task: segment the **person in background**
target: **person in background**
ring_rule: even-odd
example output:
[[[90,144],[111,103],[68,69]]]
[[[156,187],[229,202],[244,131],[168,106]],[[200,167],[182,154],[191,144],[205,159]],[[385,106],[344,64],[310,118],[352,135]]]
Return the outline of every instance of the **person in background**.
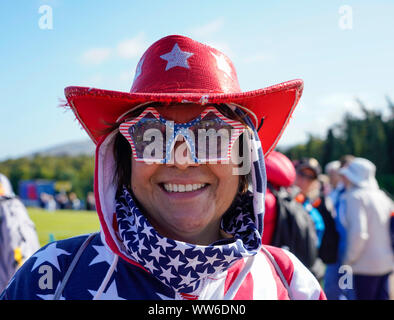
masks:
[[[81,208],[81,202],[79,198],[77,196],[75,192],[71,192],[69,195],[69,203],[72,210],[80,210]]]
[[[316,230],[318,237],[318,258],[312,269],[314,273],[318,276],[320,280],[323,280],[325,272],[325,264],[335,263],[337,260],[339,240],[339,234],[336,227],[334,206],[331,198],[327,196],[328,177],[323,176],[320,164],[315,158],[304,158],[296,163],[296,170],[297,174],[295,183],[300,189],[300,193],[295,197],[299,202],[303,203],[304,207],[310,214],[315,224]]]
[[[321,185],[318,178],[321,173],[321,167],[317,160],[313,158],[304,158],[295,163],[296,171],[296,177],[294,185],[298,187],[300,191],[296,197],[297,201],[303,204],[304,208],[308,211],[314,221],[318,240],[317,246],[320,247],[325,228],[323,217],[317,208],[321,201],[320,197]]]
[[[341,199],[345,191],[345,187],[340,174],[339,173],[340,167],[347,165],[350,160],[355,157],[346,156],[341,159],[342,161],[338,160],[330,162],[325,166],[325,172],[329,178],[330,186],[330,191],[328,195],[333,203],[334,208],[333,217],[334,215],[335,226],[339,236],[337,254],[337,259],[326,265],[326,270],[324,280],[324,290],[328,300],[350,300],[354,299],[354,294],[352,288],[348,287],[340,287],[340,268],[342,264],[346,243],[346,230],[343,223],[340,218],[340,215],[344,216],[343,209],[341,210],[340,206],[344,207],[344,203]]]
[[[347,233],[347,244],[343,263],[352,267],[354,289],[357,300],[389,300],[389,275],[393,271],[394,259],[389,232],[389,224],[390,216],[394,206],[393,202],[379,187],[375,177],[376,167],[372,162],[367,159],[356,157],[345,167],[339,171],[343,178],[346,189],[344,196],[344,200],[346,204],[345,213],[345,217]]]
[[[14,274],[30,256],[40,248],[39,242],[34,223],[29,217],[26,208],[13,191],[10,183],[7,177],[0,173],[0,292],[4,289],[11,278]]]
[[[95,211],[96,209],[94,193],[92,192],[88,192],[86,198],[86,210],[90,210]]]
[[[291,187],[296,179],[296,171],[292,161],[283,154],[273,150],[266,159],[267,187],[265,202],[265,207],[263,243],[287,249],[298,257],[308,269],[313,270],[318,255],[317,244],[317,237],[314,224],[309,214],[302,205],[295,200],[291,192]]]
[[[62,210],[65,209],[69,209],[71,208],[70,204],[69,199],[66,192],[64,191],[62,191],[57,194],[56,194],[55,198],[57,205],[58,209]]]
[[[279,190],[280,187],[288,188],[295,182],[296,172],[294,166],[291,161],[283,154],[276,151],[272,151],[265,161],[267,176],[267,180],[268,184],[266,193],[265,202],[264,229],[262,240],[263,244],[272,244],[272,239],[275,229],[277,217],[277,209],[276,198],[271,189]]]

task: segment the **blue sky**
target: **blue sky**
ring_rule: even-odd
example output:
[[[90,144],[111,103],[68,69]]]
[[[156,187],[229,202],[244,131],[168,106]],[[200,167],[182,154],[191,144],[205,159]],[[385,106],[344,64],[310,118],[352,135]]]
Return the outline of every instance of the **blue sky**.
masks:
[[[394,100],[394,40],[394,1],[318,1],[248,1],[190,1],[128,0],[107,1],[87,0],[1,0],[0,5],[0,97],[0,160],[17,157],[58,144],[87,139],[87,135],[74,119],[73,114],[58,107],[59,100],[64,98],[64,87],[77,85],[124,91],[129,91],[139,58],[148,46],[162,37],[172,34],[181,34],[210,45],[226,53],[235,64],[242,91],[253,90],[297,78],[303,79],[305,83],[304,93],[291,121],[279,144],[284,146],[305,141],[308,133],[324,134],[329,126],[340,121],[344,111],[359,113],[354,97],[359,97],[371,109],[387,111],[386,94]],[[52,10],[52,29],[40,29],[39,21],[47,11],[40,13],[38,8],[47,4]]]

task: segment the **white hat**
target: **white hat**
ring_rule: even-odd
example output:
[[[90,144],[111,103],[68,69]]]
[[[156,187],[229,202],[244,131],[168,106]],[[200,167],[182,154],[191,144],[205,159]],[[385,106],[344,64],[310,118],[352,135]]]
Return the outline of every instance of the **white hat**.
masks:
[[[339,173],[349,179],[351,183],[359,187],[373,187],[377,188],[378,186],[377,182],[375,178],[376,166],[370,161],[366,159],[362,158],[354,158],[347,166],[339,170]]]
[[[4,175],[0,173],[0,196],[3,196],[12,197],[15,195],[13,191],[12,187],[8,178]]]
[[[324,170],[326,174],[329,174],[331,172],[335,172],[339,170],[340,168],[340,161],[336,160],[334,161],[330,161],[332,162],[327,163]]]

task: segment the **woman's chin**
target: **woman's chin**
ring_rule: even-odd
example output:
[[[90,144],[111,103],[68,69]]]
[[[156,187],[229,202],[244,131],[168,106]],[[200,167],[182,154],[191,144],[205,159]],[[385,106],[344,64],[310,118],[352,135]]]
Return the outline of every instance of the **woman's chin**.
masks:
[[[195,211],[190,211],[186,208],[183,208],[180,213],[173,209],[170,216],[162,219],[159,227],[160,231],[159,232],[166,237],[190,243],[196,243],[200,242],[200,244],[210,241],[218,235],[216,234],[212,235],[210,230],[213,230],[212,224],[216,224],[212,221],[213,217],[210,219],[206,216],[207,212]]]

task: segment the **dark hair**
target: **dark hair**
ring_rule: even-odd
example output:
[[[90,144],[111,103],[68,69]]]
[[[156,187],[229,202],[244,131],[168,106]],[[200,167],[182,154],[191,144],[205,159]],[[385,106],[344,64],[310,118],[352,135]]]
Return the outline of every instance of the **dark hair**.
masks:
[[[117,132],[113,146],[113,154],[115,162],[115,166],[114,183],[116,183],[118,193],[125,185],[131,192],[131,174],[132,170],[131,166],[132,162],[131,160],[132,154],[130,145],[126,138],[119,132]],[[246,121],[242,119],[247,115],[242,116],[233,111],[224,104],[220,104],[214,105],[221,113],[227,117],[241,122],[247,127]],[[248,189],[248,175],[240,175],[239,189],[239,193],[244,194]],[[163,104],[158,103],[152,103],[129,113],[128,115],[123,118],[130,119],[138,116],[146,107],[151,106],[156,107]],[[110,126],[107,132],[111,132],[119,127],[120,123]],[[241,135],[240,139],[240,150],[242,153],[243,147],[243,139]]]

